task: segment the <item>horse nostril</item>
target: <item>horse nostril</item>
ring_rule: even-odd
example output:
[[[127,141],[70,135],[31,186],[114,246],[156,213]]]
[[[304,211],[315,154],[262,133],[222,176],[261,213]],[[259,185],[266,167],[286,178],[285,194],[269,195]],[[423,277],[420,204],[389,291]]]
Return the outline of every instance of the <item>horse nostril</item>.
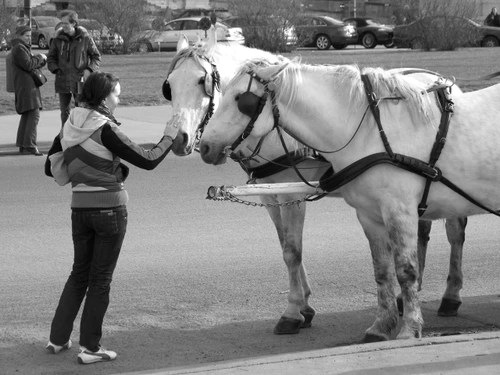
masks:
[[[189,141],[189,137],[187,133],[183,133],[182,136],[182,142],[185,146],[186,143],[187,145]]]

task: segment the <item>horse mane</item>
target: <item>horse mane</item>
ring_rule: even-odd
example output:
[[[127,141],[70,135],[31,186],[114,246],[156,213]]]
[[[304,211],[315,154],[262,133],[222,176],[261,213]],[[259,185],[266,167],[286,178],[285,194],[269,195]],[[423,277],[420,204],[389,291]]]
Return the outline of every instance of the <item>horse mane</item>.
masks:
[[[423,87],[407,80],[404,75],[388,71],[381,68],[367,68],[361,69],[356,65],[316,65],[302,64],[299,57],[281,64],[283,68],[273,80],[276,86],[276,101],[284,100],[286,108],[293,107],[303,81],[302,72],[312,71],[337,78],[333,89],[340,93],[348,93],[348,97],[351,98],[349,110],[367,106],[367,100],[364,85],[361,79],[361,74],[366,74],[370,80],[374,92],[378,98],[391,97],[400,97],[406,102],[412,116],[423,119],[426,123],[430,121],[431,112],[429,95],[422,95]],[[261,67],[254,60],[244,65],[238,72],[234,80],[251,71],[258,72]],[[380,107],[389,103],[395,103],[391,100],[384,100],[380,102]]]
[[[280,55],[276,55],[269,52],[254,48],[248,47],[234,43],[226,43],[218,42],[213,49],[209,49],[209,44],[206,42],[200,42],[178,52],[173,58],[169,66],[167,73],[167,78],[171,73],[181,60],[193,57],[198,64],[201,57],[215,60],[219,71],[226,69],[233,71],[235,66],[239,66],[247,61],[261,59],[265,61],[279,63],[288,60]],[[230,79],[225,79],[223,75],[221,78],[221,88],[224,90]]]

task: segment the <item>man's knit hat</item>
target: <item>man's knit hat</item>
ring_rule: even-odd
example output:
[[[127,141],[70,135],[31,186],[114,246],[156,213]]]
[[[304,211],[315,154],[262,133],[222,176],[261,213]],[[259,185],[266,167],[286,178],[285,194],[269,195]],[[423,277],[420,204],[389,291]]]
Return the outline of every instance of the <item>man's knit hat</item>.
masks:
[[[19,25],[21,26],[17,26],[16,30],[16,34],[19,36],[21,36],[25,33],[29,31],[31,31],[31,27],[27,25]]]

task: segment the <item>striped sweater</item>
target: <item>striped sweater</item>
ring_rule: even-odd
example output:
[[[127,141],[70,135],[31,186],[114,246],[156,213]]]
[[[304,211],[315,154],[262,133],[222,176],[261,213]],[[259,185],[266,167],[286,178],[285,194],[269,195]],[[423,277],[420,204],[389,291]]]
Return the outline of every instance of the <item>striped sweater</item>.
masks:
[[[72,111],[68,120],[64,125],[49,151],[45,166],[45,175],[52,176],[49,156],[59,151],[63,151],[65,162],[72,186],[72,208],[105,208],[114,207],[127,204],[128,196],[124,186],[124,182],[128,175],[129,171],[128,167],[121,163],[121,159],[143,169],[152,170],[162,161],[171,149],[171,141],[164,137],[152,150],[146,150],[129,139],[112,120],[94,110],[77,107]]]

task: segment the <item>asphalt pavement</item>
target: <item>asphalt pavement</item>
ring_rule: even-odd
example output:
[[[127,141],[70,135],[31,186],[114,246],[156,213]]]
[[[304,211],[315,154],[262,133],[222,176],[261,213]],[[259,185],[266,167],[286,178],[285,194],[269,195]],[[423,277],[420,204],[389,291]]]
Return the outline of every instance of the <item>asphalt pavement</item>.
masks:
[[[471,374],[478,375],[500,374],[500,330],[500,314],[497,303],[491,303],[486,306],[488,324],[496,331],[407,340],[396,340],[387,342],[335,347],[312,351],[230,361],[218,362],[206,365],[135,372],[129,375],[150,374],[201,374],[205,373],[220,375],[244,373],[257,374],[371,374]],[[117,119],[122,122],[122,130],[134,141],[146,147],[150,147],[160,140],[165,125],[171,114],[171,106],[155,106],[153,107],[118,107],[115,114]],[[0,156],[38,157],[31,155],[20,154],[15,142],[20,115],[15,115],[0,116]],[[46,153],[61,127],[60,115],[59,111],[42,111],[38,128],[37,144],[41,152]]]

